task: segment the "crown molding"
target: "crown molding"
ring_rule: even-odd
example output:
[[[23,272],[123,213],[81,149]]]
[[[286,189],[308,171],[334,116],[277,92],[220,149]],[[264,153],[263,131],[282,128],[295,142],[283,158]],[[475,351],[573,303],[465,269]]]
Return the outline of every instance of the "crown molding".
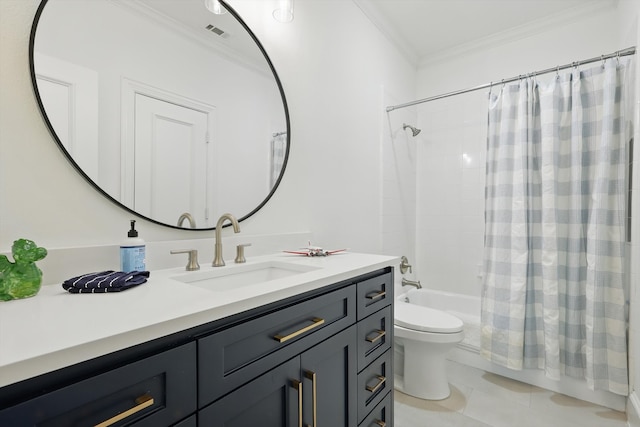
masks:
[[[410,44],[370,0],[352,0],[363,13],[412,65],[419,69],[434,63],[448,60],[474,51],[508,43],[529,37],[541,32],[577,21],[617,7],[620,0],[585,0],[583,4],[563,11],[548,17],[535,20],[523,25],[519,26],[484,37],[453,47],[434,52],[426,57],[421,57],[415,50],[408,47]]]
[[[535,20],[525,24],[492,34],[492,35],[480,38],[468,43],[461,44],[455,47],[441,50],[419,60],[418,68],[422,68],[429,65],[440,62],[450,60],[456,57],[464,55],[474,51],[502,45],[510,43],[514,41],[524,39],[543,32],[597,15],[604,11],[617,8],[620,0],[589,0],[578,6],[564,10],[551,16]]]
[[[272,77],[271,70],[265,67],[266,61],[261,57],[257,60],[241,54],[221,43],[213,37],[206,33],[195,31],[174,19],[163,14],[150,7],[145,3],[129,0],[112,0],[112,4],[116,5],[154,23],[158,24],[164,29],[173,31],[177,35],[197,44],[207,49],[214,54],[218,55],[241,66],[254,71],[266,77]]]
[[[419,65],[419,55],[412,49],[408,47],[409,45],[408,41],[400,34],[383,14],[368,0],[352,0],[356,5],[364,14],[378,29],[396,48],[415,68]]]

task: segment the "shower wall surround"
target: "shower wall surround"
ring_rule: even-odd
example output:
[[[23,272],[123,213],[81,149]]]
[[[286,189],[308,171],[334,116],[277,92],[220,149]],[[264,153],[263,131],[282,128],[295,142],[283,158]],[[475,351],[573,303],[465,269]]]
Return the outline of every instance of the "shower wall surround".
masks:
[[[486,123],[486,93],[479,91],[428,103],[420,112],[420,125],[424,127],[424,135],[418,149],[417,184],[417,226],[416,265],[417,273],[423,285],[433,289],[476,296],[480,296],[480,279],[483,243],[484,219],[484,186]]]

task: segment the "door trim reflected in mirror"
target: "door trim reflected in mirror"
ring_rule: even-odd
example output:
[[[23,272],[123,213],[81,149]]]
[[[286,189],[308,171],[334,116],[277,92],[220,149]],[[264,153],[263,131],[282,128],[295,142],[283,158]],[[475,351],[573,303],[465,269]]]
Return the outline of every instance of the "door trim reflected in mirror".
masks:
[[[45,107],[47,102],[38,84],[39,71],[36,58],[37,52],[36,48],[39,35],[38,30],[52,23],[42,24],[41,20],[46,10],[47,6],[62,0],[42,0],[36,14],[32,25],[29,46],[30,70],[34,94],[44,120],[54,140],[70,163],[86,181],[90,183],[97,191],[109,200],[127,211],[151,222],[173,228],[196,230],[208,230],[215,229],[215,220],[222,211],[233,210],[228,208],[228,204],[220,203],[221,212],[210,208],[214,203],[202,202],[205,214],[211,216],[211,222],[201,226],[204,221],[195,221],[200,228],[190,228],[177,226],[180,214],[190,210],[189,206],[180,207],[180,212],[173,218],[166,217],[162,218],[135,208],[131,201],[131,188],[125,188],[126,183],[122,176],[131,174],[130,170],[124,170],[131,167],[120,164],[117,168],[122,169],[114,174],[117,178],[109,178],[116,183],[110,186],[100,182],[96,177],[98,173],[87,168],[82,165],[83,161],[71,154],[70,149],[63,143],[66,133],[54,126],[52,118]],[[236,209],[238,222],[248,218],[256,213],[266,204],[276,191],[283,177],[288,162],[290,147],[290,120],[287,102],[281,82],[273,64],[261,43],[252,31],[234,9],[225,2],[220,0],[224,7],[240,26],[248,35],[264,58],[277,87],[272,93],[278,94],[283,108],[282,113],[278,112],[284,120],[274,129],[270,132],[263,132],[267,137],[265,144],[273,144],[277,134],[286,133],[286,141],[283,158],[277,160],[277,165],[282,168],[276,179],[273,175],[273,160],[268,160],[272,166],[266,166],[267,171],[264,175],[264,192],[243,204],[251,207]],[[120,122],[120,130],[108,129],[109,133],[114,134],[120,139],[119,144],[123,143],[126,131],[130,133],[125,124]],[[124,94],[124,85],[133,80],[135,84],[147,85],[147,82],[140,82],[128,75],[120,74],[121,85],[121,93]],[[122,102],[119,106],[118,119],[126,120],[131,115]],[[132,151],[127,147],[120,147],[121,153],[119,157],[130,157]],[[242,170],[246,170],[241,164],[230,166],[242,177]],[[225,180],[231,181],[238,180],[237,176],[224,176]],[[219,122],[224,122],[224,118],[217,117],[221,120],[214,119],[210,121],[220,126]],[[205,193],[208,198],[214,191],[208,187]],[[221,158],[220,162],[229,164],[230,158]],[[243,192],[235,190],[232,196],[237,197]],[[201,99],[191,98],[196,105]],[[246,114],[250,115],[256,111],[251,111],[247,108]],[[262,93],[251,93],[255,98]],[[201,105],[212,105],[205,100]],[[240,134],[243,129],[235,129],[236,133]],[[42,33],[39,37],[46,38],[46,33]],[[217,188],[226,184],[216,183]],[[187,65],[182,64],[185,70],[189,70]],[[105,27],[116,28],[106,23]],[[230,142],[225,140],[229,144],[235,144],[235,140]],[[221,116],[217,110],[214,116]],[[252,155],[249,147],[248,157]],[[237,212],[245,208],[245,212]],[[109,167],[108,169],[116,169],[116,167]],[[207,13],[203,6],[203,13]],[[140,56],[145,56],[143,51]],[[165,89],[158,89],[160,92]],[[202,0],[197,0],[203,4]]]

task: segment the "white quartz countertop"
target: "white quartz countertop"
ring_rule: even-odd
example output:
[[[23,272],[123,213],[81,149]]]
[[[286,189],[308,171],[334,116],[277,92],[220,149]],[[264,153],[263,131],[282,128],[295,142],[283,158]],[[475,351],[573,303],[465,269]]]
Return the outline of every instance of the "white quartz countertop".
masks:
[[[345,252],[325,257],[304,257],[286,254],[276,254],[248,259],[247,264],[280,261],[316,269],[285,277],[226,291],[213,291],[177,281],[172,277],[193,274],[206,274],[208,270],[232,269],[238,265],[227,261],[227,266],[215,268],[207,265],[195,272],[187,272],[182,268],[152,271],[148,282],[122,292],[95,294],[72,294],[62,289],[61,284],[44,286],[38,294],[31,298],[0,303],[0,387],[193,327],[289,297],[329,285],[388,266],[392,266],[400,262],[398,257]]]

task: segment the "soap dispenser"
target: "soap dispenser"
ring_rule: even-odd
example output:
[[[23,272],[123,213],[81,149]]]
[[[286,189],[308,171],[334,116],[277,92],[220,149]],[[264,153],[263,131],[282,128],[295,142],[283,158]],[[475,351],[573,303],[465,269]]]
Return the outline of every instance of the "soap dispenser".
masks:
[[[126,241],[120,246],[120,267],[122,272],[142,271],[146,270],[145,262],[146,248],[144,240],[138,236],[138,232],[135,228],[135,220],[131,220],[131,228],[128,232]]]

